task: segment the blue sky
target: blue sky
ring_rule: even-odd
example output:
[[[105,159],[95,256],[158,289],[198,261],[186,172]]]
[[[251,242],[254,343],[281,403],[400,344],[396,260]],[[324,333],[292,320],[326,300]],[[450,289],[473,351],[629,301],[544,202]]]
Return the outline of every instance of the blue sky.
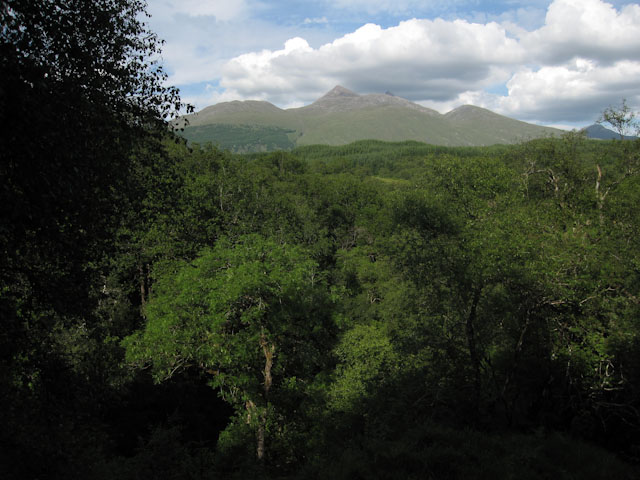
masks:
[[[549,125],[580,126],[592,123],[603,109],[625,98],[636,109],[640,104],[640,4],[620,1],[584,0],[528,1],[508,0],[489,2],[469,0],[436,1],[396,0],[317,0],[313,2],[290,0],[148,0],[149,27],[165,40],[162,60],[171,84],[180,87],[184,99],[199,109],[223,101],[253,99],[267,100],[284,109],[308,104],[338,84],[360,93],[380,93],[388,91],[444,113],[462,104],[475,104],[518,119]]]

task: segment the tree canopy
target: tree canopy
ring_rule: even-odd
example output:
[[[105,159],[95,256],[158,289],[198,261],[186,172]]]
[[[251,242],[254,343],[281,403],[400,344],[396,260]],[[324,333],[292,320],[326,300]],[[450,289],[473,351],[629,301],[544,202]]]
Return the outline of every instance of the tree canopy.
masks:
[[[124,221],[124,211],[139,210],[143,194],[141,173],[150,170],[158,157],[161,138],[167,134],[166,118],[183,107],[177,89],[163,85],[167,77],[158,63],[161,43],[142,21],[146,3],[135,0],[25,0],[7,0],[0,3],[0,215],[0,315],[4,324],[0,336],[2,404],[3,439],[11,438],[35,459],[16,456],[25,466],[47,469],[63,455],[55,450],[65,443],[47,425],[47,416],[58,414],[66,418],[58,423],[73,427],[61,377],[69,376],[70,332],[92,331],[98,322],[96,314],[106,267],[114,251],[116,231]],[[80,387],[79,399],[88,391],[68,377],[68,392]],[[20,427],[24,418],[33,418],[32,429]],[[61,406],[58,412],[49,411],[53,405]]]
[[[164,119],[182,108],[176,89],[164,86],[165,76],[157,61],[161,42],[143,25],[144,2],[133,0],[9,0],[2,2],[0,36],[0,214],[0,478],[44,478],[121,479],[304,478],[638,478],[640,434],[640,203],[639,142],[592,142],[575,133],[508,146],[449,148],[423,144],[365,141],[341,147],[314,146],[266,154],[234,155],[209,145],[188,145],[173,136]]]

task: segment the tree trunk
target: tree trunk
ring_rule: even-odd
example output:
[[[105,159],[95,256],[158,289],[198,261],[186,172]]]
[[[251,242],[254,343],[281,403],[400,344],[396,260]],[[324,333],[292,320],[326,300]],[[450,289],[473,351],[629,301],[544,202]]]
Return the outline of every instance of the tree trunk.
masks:
[[[144,265],[142,263],[138,265],[139,279],[141,305],[143,308],[146,304],[147,296],[147,278],[146,278]]]
[[[265,446],[266,410],[259,419],[257,434],[257,457],[260,462],[264,462]]]
[[[604,223],[604,211],[603,213],[604,206],[604,202],[609,192],[609,190],[603,193],[601,192],[600,188],[603,175],[602,171],[599,165],[596,165],[597,171],[597,177],[595,187],[596,196],[599,219],[599,223],[601,227]]]
[[[272,382],[272,377],[271,372],[273,364],[273,359],[275,351],[275,345],[268,343],[263,329],[260,339],[260,343],[265,357],[265,366],[263,371],[264,381],[264,401],[265,403],[264,410],[261,414],[258,420],[257,441],[257,456],[259,461],[264,461],[265,449],[265,436],[267,416],[268,406],[268,397]]]

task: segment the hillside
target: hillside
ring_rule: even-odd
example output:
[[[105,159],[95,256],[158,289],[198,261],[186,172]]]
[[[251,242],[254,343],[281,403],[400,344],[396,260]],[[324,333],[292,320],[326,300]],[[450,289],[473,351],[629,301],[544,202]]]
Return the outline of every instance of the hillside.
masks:
[[[182,134],[188,141],[201,143],[212,142],[223,148],[237,152],[250,151],[268,151],[315,144],[342,145],[365,139],[372,139],[388,141],[402,141],[413,140],[442,146],[478,146],[498,144],[512,144],[523,140],[560,134],[559,130],[530,124],[499,115],[483,108],[465,105],[443,115],[433,110],[388,93],[361,95],[343,87],[337,86],[329,92],[311,104],[300,108],[282,109],[266,101],[237,101],[220,103],[206,108],[195,114],[183,117],[175,123],[189,122]]]
[[[593,124],[583,129],[587,138],[593,139],[608,140],[616,140],[620,139],[620,135],[617,133],[599,124]],[[624,139],[627,140],[634,140],[639,137],[633,136],[625,136]]]
[[[451,111],[444,115],[445,119],[452,125],[453,131],[460,135],[460,145],[478,145],[511,144],[530,139],[559,134],[561,131],[551,128],[538,126],[499,115],[489,110],[471,105],[464,105]]]

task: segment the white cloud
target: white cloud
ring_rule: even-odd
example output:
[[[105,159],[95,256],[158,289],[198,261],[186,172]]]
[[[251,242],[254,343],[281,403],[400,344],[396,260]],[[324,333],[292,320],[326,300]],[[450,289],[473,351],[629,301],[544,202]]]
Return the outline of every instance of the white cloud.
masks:
[[[284,107],[311,102],[338,83],[361,93],[390,91],[443,112],[463,103],[479,105],[501,113],[532,121],[571,122],[594,118],[607,105],[625,97],[633,104],[640,105],[640,4],[629,5],[619,10],[600,0],[556,0],[549,6],[541,28],[529,32],[516,22],[528,16],[541,18],[535,9],[522,9],[500,18],[504,23],[411,19],[389,28],[369,24],[313,49],[307,41],[299,37],[288,40],[281,49],[260,51],[239,55],[222,65],[220,85],[241,99],[255,98],[268,100]],[[509,93],[505,96],[489,93],[490,87],[505,84]],[[372,9],[392,8],[392,2],[378,1],[370,4]],[[398,1],[397,8],[408,7],[411,1]]]
[[[244,98],[258,98],[266,92],[276,101],[293,102],[292,95],[304,95],[303,100],[312,100],[337,83],[362,92],[392,90],[398,95],[419,101],[430,96],[435,99],[446,100],[473,87],[486,86],[508,80],[511,64],[521,62],[525,53],[515,40],[507,37],[505,30],[496,23],[474,24],[463,21],[425,20],[413,19],[387,29],[374,24],[368,24],[353,32],[315,49],[299,38],[288,41],[283,49],[274,51],[268,50],[241,55],[229,61],[223,68],[221,86],[237,90]]]
[[[529,3],[507,0],[503,3],[513,10],[494,13],[465,11],[467,20],[409,19],[387,29],[371,22],[349,33],[334,34],[339,18],[348,18],[349,12],[411,16],[417,12],[437,11],[437,2],[410,0],[322,0],[311,10],[299,6],[291,19],[281,17],[287,9],[286,2],[265,3],[260,0],[150,0],[152,27],[168,41],[162,54],[172,83],[186,88],[186,99],[201,108],[209,104],[236,99],[264,99],[286,108],[311,102],[338,83],[361,93],[388,91],[443,112],[467,102],[524,120],[568,123],[595,119],[603,108],[625,97],[634,108],[640,107],[640,4],[636,3],[616,8],[601,0],[538,0]],[[459,6],[481,7],[477,0],[454,0],[450,5],[453,13]],[[259,17],[266,10],[280,23]],[[315,8],[319,5],[332,6],[338,11]]]
[[[577,57],[596,59],[603,64],[624,59],[640,60],[640,5],[634,4],[626,6],[619,12],[612,5],[599,0],[556,0],[549,6],[543,27],[523,37],[522,42],[523,46],[536,55],[541,62],[560,63],[565,62]]]
[[[517,115],[521,118],[532,120],[548,118],[566,122],[585,120],[595,120],[598,114],[605,106],[618,102],[624,97],[636,105],[640,105],[640,93],[638,89],[640,82],[640,63],[632,61],[621,61],[611,65],[600,66],[593,60],[578,59],[565,65],[543,67],[536,71],[529,69],[523,69],[513,75],[508,83],[509,95],[498,99],[497,110],[509,115]]]
[[[469,90],[460,93],[454,98],[444,101],[425,100],[417,102],[424,106],[435,110],[441,113],[446,113],[462,105],[474,105],[480,107],[486,108],[498,113],[500,96],[489,93],[483,90]]]
[[[304,34],[308,41],[320,44],[336,37],[331,28],[326,24],[315,24],[301,25],[299,20],[283,26],[263,19],[259,15],[270,7],[257,0],[245,0],[202,2],[195,0],[149,0],[148,12],[153,16],[148,20],[152,30],[158,33],[166,42],[163,48],[162,60],[169,75],[168,83],[182,88],[199,83],[202,89],[206,83],[216,83],[220,80],[222,65],[230,59],[242,54],[262,48],[274,49],[296,35]],[[209,105],[197,102],[198,109]],[[205,92],[197,98],[207,97]]]
[[[606,67],[600,67],[593,60],[577,59],[563,66],[546,66],[536,70],[524,67],[517,71],[507,83],[508,95],[504,96],[489,93],[482,90],[464,91],[454,99],[444,102],[422,101],[421,104],[444,113],[460,105],[469,104],[487,108],[497,113],[537,123],[558,124],[565,128],[572,124],[580,124],[593,123],[606,106],[617,103],[624,97],[633,105],[640,105],[640,62],[623,61]]]
[[[204,88],[195,93],[180,95],[184,102],[194,105],[208,106],[223,102],[228,102],[240,99],[236,91],[227,89],[221,89],[211,84],[207,84]]]

